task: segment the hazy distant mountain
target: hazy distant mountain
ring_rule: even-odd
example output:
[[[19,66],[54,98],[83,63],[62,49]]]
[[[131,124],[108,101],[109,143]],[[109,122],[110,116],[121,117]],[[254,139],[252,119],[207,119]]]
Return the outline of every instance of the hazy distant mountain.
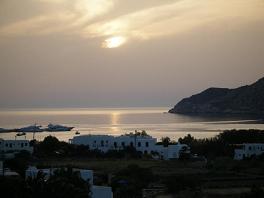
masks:
[[[188,98],[184,98],[169,111],[171,113],[181,113],[185,114],[192,113],[218,113],[225,114],[229,113],[240,114],[264,114],[264,78],[261,78],[256,82],[250,85],[243,86],[235,89],[221,88],[210,88],[198,94],[192,96]]]

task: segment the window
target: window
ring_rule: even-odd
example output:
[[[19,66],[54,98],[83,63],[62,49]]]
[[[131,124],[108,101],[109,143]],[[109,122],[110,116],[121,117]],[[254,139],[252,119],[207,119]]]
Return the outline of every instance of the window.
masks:
[[[22,149],[24,146],[24,144],[22,142],[21,145]]]
[[[117,142],[114,142],[114,147],[117,148]]]
[[[149,147],[149,142],[146,142],[145,145],[147,147]]]
[[[24,147],[28,146],[28,143],[23,144],[26,146]]]
[[[249,146],[248,149],[251,150],[251,146]]]
[[[104,147],[104,141],[102,139],[101,143],[101,147]]]
[[[125,146],[125,142],[123,142],[120,144],[124,147]]]
[[[138,142],[138,147],[141,147],[141,142]]]
[[[6,142],[5,146],[8,147],[8,144]]]
[[[134,146],[132,141],[131,143],[130,141],[130,146],[133,147]]]
[[[9,147],[12,148],[12,143],[11,144],[10,142]]]
[[[96,140],[94,140],[94,144],[96,144]]]

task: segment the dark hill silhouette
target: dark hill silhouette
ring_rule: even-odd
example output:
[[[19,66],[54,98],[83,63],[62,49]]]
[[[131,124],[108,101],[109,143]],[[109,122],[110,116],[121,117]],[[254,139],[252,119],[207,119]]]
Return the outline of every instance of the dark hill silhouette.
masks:
[[[264,78],[261,78],[256,82],[252,84],[233,89],[223,88],[210,88],[198,94],[192,96],[188,98],[184,98],[169,111],[171,113],[180,113],[184,114],[193,113],[202,113],[202,114],[206,113],[229,114],[264,114]]]

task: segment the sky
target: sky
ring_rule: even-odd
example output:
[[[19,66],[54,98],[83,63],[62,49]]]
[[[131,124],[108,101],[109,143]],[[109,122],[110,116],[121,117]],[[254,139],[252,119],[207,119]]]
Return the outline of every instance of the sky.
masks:
[[[173,106],[181,99],[197,93],[209,87],[224,87],[233,88],[252,83],[264,76],[264,0],[110,0],[0,0],[0,108],[55,107],[104,107]]]

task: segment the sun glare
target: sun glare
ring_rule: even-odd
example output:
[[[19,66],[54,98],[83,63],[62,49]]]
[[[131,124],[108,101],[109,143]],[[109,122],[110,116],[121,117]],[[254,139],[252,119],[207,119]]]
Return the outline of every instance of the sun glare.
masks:
[[[126,42],[126,39],[124,37],[120,36],[115,36],[117,37],[112,37],[105,40],[102,45],[103,48],[116,48],[120,46]]]

